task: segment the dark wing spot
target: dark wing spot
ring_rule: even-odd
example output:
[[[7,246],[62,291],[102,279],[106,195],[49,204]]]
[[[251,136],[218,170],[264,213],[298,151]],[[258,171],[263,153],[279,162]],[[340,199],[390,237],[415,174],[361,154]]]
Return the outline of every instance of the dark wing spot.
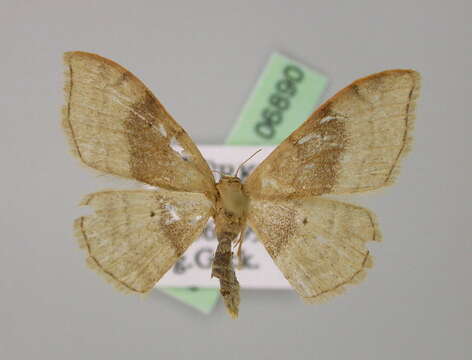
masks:
[[[308,219],[306,218],[303,219],[303,224],[306,225],[308,223]]]
[[[156,215],[154,211],[151,211],[150,213],[150,217],[154,217]]]

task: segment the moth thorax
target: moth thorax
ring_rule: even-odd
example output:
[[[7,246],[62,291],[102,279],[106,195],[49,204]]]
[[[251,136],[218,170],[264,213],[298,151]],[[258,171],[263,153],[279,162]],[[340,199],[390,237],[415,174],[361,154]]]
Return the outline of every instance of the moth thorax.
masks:
[[[243,185],[238,177],[227,176],[223,176],[216,186],[218,191],[221,204],[225,211],[230,213],[234,216],[238,218],[244,218],[248,204],[248,197],[244,194],[243,189]]]

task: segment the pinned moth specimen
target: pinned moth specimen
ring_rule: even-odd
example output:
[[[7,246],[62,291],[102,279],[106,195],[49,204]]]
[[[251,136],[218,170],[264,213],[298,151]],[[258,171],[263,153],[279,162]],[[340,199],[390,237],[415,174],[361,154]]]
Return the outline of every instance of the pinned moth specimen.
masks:
[[[66,77],[65,93],[66,97],[62,122],[74,155],[85,165],[101,172],[135,180],[156,187],[151,190],[103,191],[87,195],[80,204],[94,207],[94,215],[80,217],[75,222],[75,233],[87,255],[87,263],[122,291],[137,293],[148,293],[201,233],[211,216],[215,221],[218,244],[214,258],[211,275],[219,279],[221,295],[231,316],[237,318],[240,301],[239,285],[232,263],[234,245],[241,246],[247,225],[253,229],[280,270],[302,299],[309,303],[320,302],[343,292],[345,285],[359,282],[373,262],[365,243],[382,239],[374,216],[369,210],[322,196],[328,194],[347,194],[373,190],[392,184],[397,176],[401,159],[409,150],[416,101],[420,85],[419,73],[411,70],[390,70],[374,74],[356,81],[328,100],[285,140],[242,182],[237,176],[223,175],[218,182],[193,141],[140,80],[115,62],[94,54],[82,52],[65,53]]]

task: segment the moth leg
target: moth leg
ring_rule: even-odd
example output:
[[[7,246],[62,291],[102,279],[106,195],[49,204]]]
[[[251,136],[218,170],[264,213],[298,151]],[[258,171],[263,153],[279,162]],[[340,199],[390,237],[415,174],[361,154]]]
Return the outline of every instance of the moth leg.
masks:
[[[237,269],[240,270],[242,269],[243,262],[241,248],[242,250],[242,245],[244,241],[246,230],[246,228],[244,228],[241,232],[237,240],[234,244],[233,249],[238,248],[237,252],[238,262]]]

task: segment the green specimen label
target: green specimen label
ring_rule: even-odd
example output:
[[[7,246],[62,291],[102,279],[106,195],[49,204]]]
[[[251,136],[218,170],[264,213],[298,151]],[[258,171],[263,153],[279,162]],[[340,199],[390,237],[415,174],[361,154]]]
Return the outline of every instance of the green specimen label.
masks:
[[[275,53],[271,57],[268,64],[257,82],[256,86],[241,113],[226,142],[231,145],[273,145],[278,144],[283,140],[311,115],[317,105],[327,85],[327,78],[323,75],[279,54]]]

